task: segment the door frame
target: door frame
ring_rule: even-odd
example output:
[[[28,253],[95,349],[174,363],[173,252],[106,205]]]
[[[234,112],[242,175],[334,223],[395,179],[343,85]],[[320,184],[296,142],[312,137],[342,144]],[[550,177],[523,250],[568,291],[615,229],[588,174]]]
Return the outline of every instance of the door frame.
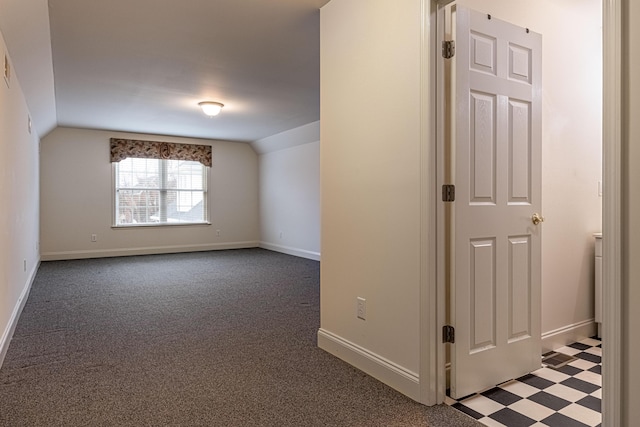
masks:
[[[603,338],[607,340],[603,348],[603,379],[602,426],[619,426],[621,421],[623,395],[622,386],[622,300],[622,280],[623,238],[624,225],[622,219],[622,124],[621,119],[623,111],[622,84],[622,36],[623,32],[622,17],[622,0],[602,0],[603,7],[603,167],[604,194],[603,207],[603,283],[608,283],[603,288]]]
[[[603,335],[606,339],[606,344],[603,348],[603,385],[602,426],[620,426],[623,398],[621,369],[622,363],[622,239],[624,228],[622,220],[622,115],[623,111],[622,84],[622,0],[602,0],[603,18],[603,174],[604,187],[602,229],[603,236],[603,282],[609,284],[603,288]],[[439,107],[437,97],[438,55],[437,18],[439,10],[454,0],[422,0],[422,33],[423,55],[421,59],[422,73],[422,140],[423,154],[422,181],[424,185],[421,220],[423,227],[421,250],[423,254],[420,307],[420,334],[421,340],[420,379],[422,402],[428,405],[432,405],[444,402],[446,385],[445,346],[442,342],[441,332],[445,322],[446,307],[443,257],[438,255],[438,250],[444,248],[440,228],[442,204],[436,201],[438,196],[437,185],[441,181],[442,168],[438,168],[441,136],[444,123],[437,113]]]

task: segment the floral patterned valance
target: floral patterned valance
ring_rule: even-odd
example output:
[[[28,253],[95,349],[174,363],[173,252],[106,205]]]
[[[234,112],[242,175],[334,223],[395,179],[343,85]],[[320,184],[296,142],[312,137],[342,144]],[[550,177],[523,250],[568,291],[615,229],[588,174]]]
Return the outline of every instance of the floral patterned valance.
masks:
[[[110,150],[111,162],[118,162],[129,157],[136,158],[146,158],[195,161],[199,162],[206,166],[212,166],[212,148],[208,145],[203,145],[185,144],[138,140],[110,138]]]

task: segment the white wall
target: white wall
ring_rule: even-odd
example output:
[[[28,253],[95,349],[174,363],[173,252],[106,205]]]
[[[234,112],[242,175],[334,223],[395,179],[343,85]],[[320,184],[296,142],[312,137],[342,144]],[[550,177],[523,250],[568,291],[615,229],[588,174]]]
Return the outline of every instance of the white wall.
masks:
[[[622,16],[626,28],[623,37],[623,58],[629,58],[624,64],[623,71],[626,75],[622,88],[625,104],[625,113],[622,119],[622,146],[625,157],[622,194],[624,219],[622,230],[627,239],[623,247],[624,258],[623,263],[623,318],[622,344],[623,364],[621,368],[623,385],[622,418],[621,425],[628,426],[635,425],[640,416],[640,363],[638,363],[640,351],[640,271],[640,191],[640,119],[640,45],[640,28],[637,24],[640,19],[640,4],[634,0],[623,1],[625,5]]]
[[[540,0],[533,4],[528,0],[457,0],[460,5],[490,14],[496,18],[508,21],[543,35],[543,135],[543,226],[542,326],[544,351],[595,334],[592,322],[594,315],[594,242],[592,233],[601,231],[602,198],[598,196],[598,183],[602,177],[602,0]],[[563,17],[571,17],[569,26]]]
[[[320,126],[319,121],[251,143],[261,153],[259,157],[259,183],[261,247],[272,250],[320,261]]]
[[[42,139],[41,190],[41,248],[43,260],[62,259],[219,249],[257,246],[259,237],[258,206],[258,158],[250,145],[243,143],[204,140],[67,128],[58,128]],[[213,164],[209,172],[208,199],[211,225],[149,227],[116,229],[112,227],[113,191],[112,165],[109,161],[109,141],[110,137],[143,139],[196,144],[212,144]],[[90,235],[97,234],[97,242],[91,242]],[[220,237],[215,233],[220,229]]]
[[[321,9],[321,202],[322,217],[321,310],[321,328],[318,335],[319,346],[416,399],[420,358],[420,327],[421,150],[421,0],[333,0]],[[356,318],[356,297],[366,298],[366,321]]]
[[[18,318],[39,263],[38,246],[39,223],[38,219],[39,209],[39,157],[38,150],[39,140],[34,127],[31,134],[28,129],[29,113],[21,87],[18,80],[18,74],[13,73],[8,87],[0,74],[0,313],[0,365],[1,365]],[[0,61],[4,61],[5,52],[10,57],[3,38],[0,33]]]

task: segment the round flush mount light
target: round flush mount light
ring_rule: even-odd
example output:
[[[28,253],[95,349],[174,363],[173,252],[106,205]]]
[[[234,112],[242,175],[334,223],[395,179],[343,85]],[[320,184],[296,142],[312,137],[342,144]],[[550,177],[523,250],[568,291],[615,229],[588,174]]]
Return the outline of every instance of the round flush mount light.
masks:
[[[224,106],[222,103],[209,101],[203,101],[198,104],[202,109],[204,113],[205,114],[210,117],[212,117],[218,115]]]

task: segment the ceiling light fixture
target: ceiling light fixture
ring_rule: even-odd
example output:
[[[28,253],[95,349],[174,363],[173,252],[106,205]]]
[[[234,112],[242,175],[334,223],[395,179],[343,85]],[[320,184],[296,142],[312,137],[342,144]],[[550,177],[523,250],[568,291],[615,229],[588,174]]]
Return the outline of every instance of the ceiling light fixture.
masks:
[[[210,117],[212,117],[218,115],[224,106],[222,103],[209,101],[203,101],[198,104],[202,109],[204,113],[205,114]]]

